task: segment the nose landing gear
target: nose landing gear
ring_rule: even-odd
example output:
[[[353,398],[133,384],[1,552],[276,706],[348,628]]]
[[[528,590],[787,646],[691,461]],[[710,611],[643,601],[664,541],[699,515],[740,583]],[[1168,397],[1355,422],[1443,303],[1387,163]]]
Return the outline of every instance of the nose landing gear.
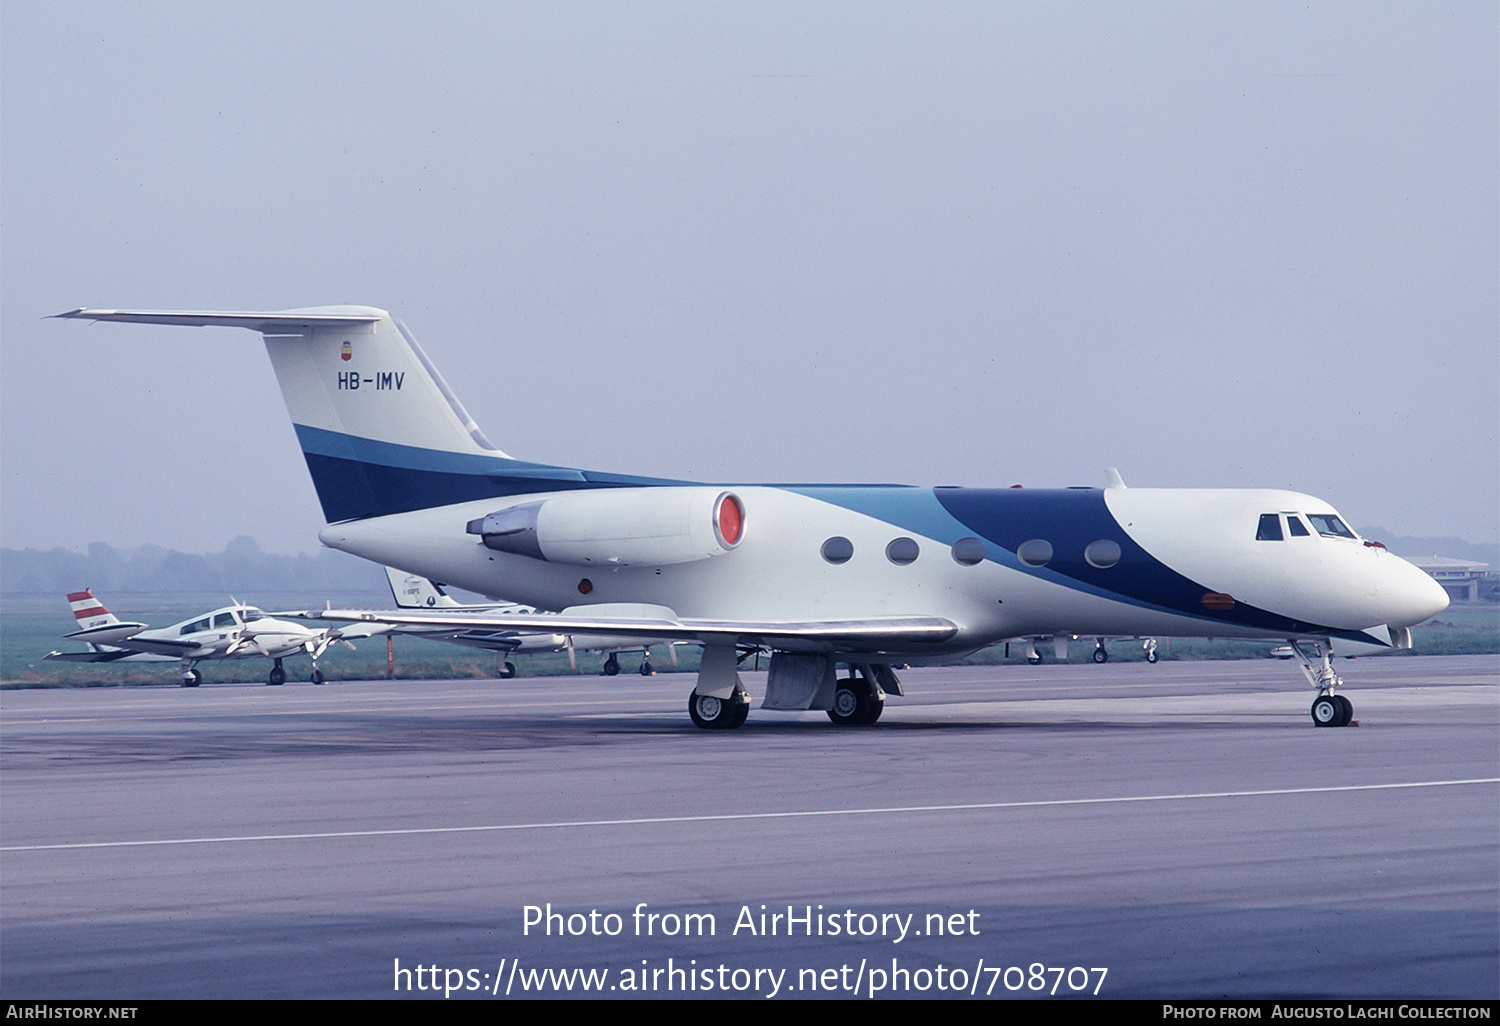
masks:
[[[1333,669],[1329,643],[1321,641],[1306,641],[1290,640],[1290,647],[1310,685],[1320,692],[1312,704],[1310,714],[1314,724],[1319,727],[1340,727],[1349,725],[1353,720],[1353,707],[1350,699],[1334,692],[1343,682]]]

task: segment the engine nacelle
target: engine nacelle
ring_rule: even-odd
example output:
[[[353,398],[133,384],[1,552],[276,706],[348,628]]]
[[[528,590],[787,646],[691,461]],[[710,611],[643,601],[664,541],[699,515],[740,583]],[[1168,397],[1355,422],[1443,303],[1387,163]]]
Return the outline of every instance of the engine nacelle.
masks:
[[[671,565],[716,557],[736,548],[744,536],[745,514],[743,503],[734,493],[715,488],[664,486],[660,487],[605,489],[556,495],[502,509],[467,524],[467,532],[480,536],[485,546],[495,550],[558,563],[591,566]]]

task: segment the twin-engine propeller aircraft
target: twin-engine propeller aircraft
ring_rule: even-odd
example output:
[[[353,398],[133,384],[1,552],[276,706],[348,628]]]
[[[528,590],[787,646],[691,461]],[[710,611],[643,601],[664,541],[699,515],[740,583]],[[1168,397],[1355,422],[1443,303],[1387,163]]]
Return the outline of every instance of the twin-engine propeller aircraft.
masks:
[[[688,712],[701,727],[738,727],[750,701],[736,669],[742,652],[772,652],[763,709],[825,710],[836,724],[873,724],[888,694],[903,693],[891,665],[948,660],[1007,639],[1058,636],[1201,636],[1290,640],[1316,696],[1311,712],[1318,726],[1346,725],[1353,713],[1328,654],[1339,638],[1408,648],[1411,627],[1447,607],[1447,595],[1428,575],[1352,531],[1328,502],[1289,490],[1129,489],[1113,470],[1104,489],[986,489],[840,485],[710,486],[577,469],[515,460],[487,440],[404,327],[381,309],[347,306],[267,312],[73,310],[58,317],[168,325],[242,327],[262,333],[328,524],[319,537],[332,547],[485,595],[500,595],[560,614],[531,617],[413,611],[397,615],[326,611],[327,619],[470,629],[507,628],[699,641],[705,648]]]
[[[602,651],[607,653],[601,672],[607,677],[620,673],[619,653],[641,651],[640,674],[647,677],[654,673],[647,646],[634,639],[620,637],[578,636],[489,628],[463,628],[439,627],[399,627],[400,632],[498,653],[501,660],[499,675],[502,679],[513,678],[518,670],[507,657],[514,653],[550,653],[566,651],[576,670],[576,653],[580,651]],[[416,574],[410,574],[392,567],[385,567],[386,573],[398,610],[429,610],[483,614],[496,617],[543,615],[544,611],[514,603],[463,604],[448,594],[443,586]],[[675,664],[675,643],[668,643]]]
[[[364,625],[316,630],[297,620],[268,615],[255,607],[239,604],[224,607],[168,627],[151,629],[145,623],[120,621],[87,589],[66,596],[80,629],[64,636],[86,642],[89,652],[50,652],[44,659],[69,662],[112,663],[182,661],[182,686],[197,687],[203,679],[196,665],[205,660],[268,658],[274,661],[266,682],[271,685],[283,685],[287,678],[282,663],[285,657],[305,654],[312,658],[311,682],[320,685],[326,679],[317,662],[331,644],[390,630],[382,625]]]

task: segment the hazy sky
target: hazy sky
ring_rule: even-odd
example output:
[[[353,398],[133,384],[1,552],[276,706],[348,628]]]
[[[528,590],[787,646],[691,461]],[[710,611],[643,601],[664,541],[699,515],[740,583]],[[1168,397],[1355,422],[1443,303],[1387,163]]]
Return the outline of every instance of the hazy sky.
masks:
[[[1500,539],[1500,134],[1494,2],[1230,4],[544,3],[80,3],[4,0],[0,21],[0,539],[7,547],[157,544],[203,552],[248,533],[273,552],[313,551],[322,519],[263,348],[253,332],[82,324],[41,319],[71,307],[270,309],[344,302],[384,307],[404,319],[494,443],[520,458],[622,472],[719,481],[879,481],[990,486],[1100,484],[1111,465],[1133,486],[1286,486],[1325,497],[1355,522],[1405,534]]]

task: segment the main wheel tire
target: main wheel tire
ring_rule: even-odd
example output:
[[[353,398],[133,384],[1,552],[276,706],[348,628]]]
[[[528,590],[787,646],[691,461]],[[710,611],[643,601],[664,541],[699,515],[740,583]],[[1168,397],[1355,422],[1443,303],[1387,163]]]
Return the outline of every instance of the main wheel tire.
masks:
[[[514,664],[508,660],[503,663],[498,674],[500,679],[510,679],[516,676],[517,670]]]
[[[1153,664],[1157,663],[1159,660],[1159,654],[1154,650],[1148,650],[1145,657],[1147,662]]]
[[[1027,663],[1033,666],[1040,665],[1043,661],[1040,655],[1027,656]]]
[[[1341,711],[1340,721],[1335,725],[1340,726],[1346,726],[1352,721],[1353,715],[1353,706],[1351,701],[1346,697],[1342,695],[1334,695],[1336,702],[1340,705]]]
[[[322,671],[315,667],[312,672],[311,677],[311,683],[315,685],[321,685],[326,681],[326,677]]]
[[[1094,662],[1101,664],[1107,662],[1109,657],[1107,651],[1102,647],[1096,647],[1092,657]]]
[[[602,668],[602,674],[606,676],[617,676],[620,671],[619,663],[612,654],[605,662]]]
[[[702,729],[733,729],[742,725],[747,717],[749,704],[736,696],[726,699],[700,694],[695,691],[689,697],[688,710],[694,725]]]
[[[276,666],[270,671],[267,681],[268,685],[275,686],[279,686],[285,684],[286,676],[284,669],[280,666]]]
[[[1333,695],[1319,695],[1312,704],[1310,712],[1314,724],[1319,727],[1331,727],[1340,725],[1339,721],[1343,712],[1342,707]]]
[[[750,708],[750,701],[739,701],[734,703],[737,711],[734,713],[730,722],[726,724],[726,729],[736,729],[742,726],[746,722]]]
[[[189,670],[183,675],[182,679],[181,686],[186,687],[196,687],[200,685],[202,677],[200,672],[195,670]]]
[[[827,711],[829,717],[832,722],[839,725],[860,725],[868,723],[873,700],[868,687],[864,682],[851,679],[846,679],[839,682],[832,705]]]
[[[863,725],[871,725],[878,721],[882,713],[885,704],[884,699],[875,699],[870,702],[870,708],[866,717],[862,722]]]
[[[650,676],[654,674],[654,669],[648,658],[642,661],[639,672],[643,676]]]

